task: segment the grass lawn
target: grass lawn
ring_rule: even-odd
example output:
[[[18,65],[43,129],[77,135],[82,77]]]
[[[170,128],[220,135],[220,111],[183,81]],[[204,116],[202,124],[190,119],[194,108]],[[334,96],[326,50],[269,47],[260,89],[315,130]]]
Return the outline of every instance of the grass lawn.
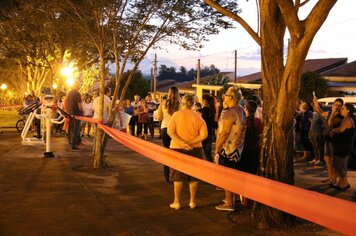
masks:
[[[16,123],[22,117],[18,114],[18,110],[16,109],[0,109],[0,127],[15,127]]]

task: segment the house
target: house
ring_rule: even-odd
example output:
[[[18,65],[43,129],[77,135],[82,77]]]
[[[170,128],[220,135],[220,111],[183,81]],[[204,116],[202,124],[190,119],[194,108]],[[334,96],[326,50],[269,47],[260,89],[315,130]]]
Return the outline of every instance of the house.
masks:
[[[328,96],[352,95],[356,95],[356,61],[354,61],[349,63],[338,66],[322,73],[321,74],[328,82]]]
[[[305,61],[303,68],[303,72],[313,71],[321,74],[324,78],[328,80],[328,95],[333,95],[338,94],[339,97],[341,93],[356,94],[356,62],[347,63],[347,58],[326,58],[322,59],[309,59]],[[197,84],[195,80],[176,84],[174,80],[169,80],[169,82],[166,80],[157,83],[157,91],[159,98],[168,92],[169,87],[176,86],[182,94],[193,94],[201,98],[203,94],[207,94],[216,95],[218,91],[223,87],[219,85]],[[260,91],[262,84],[261,72],[251,74],[244,76],[238,77],[235,84],[235,79],[234,72],[220,72],[220,74],[229,78],[231,84],[234,84],[244,88],[253,90]],[[211,76],[205,76],[200,79],[201,82],[209,80]]]

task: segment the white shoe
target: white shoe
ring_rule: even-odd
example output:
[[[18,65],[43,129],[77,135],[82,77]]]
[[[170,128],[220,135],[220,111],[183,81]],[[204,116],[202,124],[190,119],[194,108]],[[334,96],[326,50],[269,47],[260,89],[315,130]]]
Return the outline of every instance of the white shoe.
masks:
[[[223,211],[234,211],[234,208],[231,206],[227,206],[224,204],[220,205],[219,205],[215,207],[215,209]]]
[[[318,166],[323,164],[322,163],[322,162],[318,160],[319,161],[317,161],[313,164]]]

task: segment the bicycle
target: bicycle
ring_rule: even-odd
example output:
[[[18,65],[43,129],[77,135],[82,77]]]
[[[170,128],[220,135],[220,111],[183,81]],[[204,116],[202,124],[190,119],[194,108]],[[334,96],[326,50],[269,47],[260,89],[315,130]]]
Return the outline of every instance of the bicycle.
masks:
[[[28,114],[32,112],[41,106],[41,104],[37,102],[33,104],[21,110],[20,110],[19,114],[23,117],[17,121],[16,124],[16,128],[20,134],[25,126],[28,115]]]
[[[17,131],[21,133],[26,123],[27,116],[23,115],[21,119],[19,119],[16,123],[16,127]]]

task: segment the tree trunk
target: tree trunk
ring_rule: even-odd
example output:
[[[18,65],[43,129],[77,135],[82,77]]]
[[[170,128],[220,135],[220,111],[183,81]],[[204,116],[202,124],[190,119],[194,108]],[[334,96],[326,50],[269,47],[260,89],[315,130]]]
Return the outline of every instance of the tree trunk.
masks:
[[[250,26],[239,16],[225,9],[214,1],[208,0],[203,0],[222,14],[230,17],[239,23],[252,37],[261,46],[263,99],[263,119],[264,127],[261,152],[259,175],[270,179],[289,184],[294,184],[293,153],[293,121],[295,113],[295,104],[298,97],[300,86],[300,79],[305,59],[314,37],[326,19],[336,0],[322,0],[318,1],[311,11],[307,18],[301,21],[298,16],[298,11],[301,6],[309,1],[304,2],[288,0],[262,0],[258,1],[260,10],[261,36],[258,36],[258,32],[254,32]],[[254,206],[253,216],[258,223],[260,228],[267,228],[271,226],[288,225],[292,223],[294,217],[270,207],[257,203]],[[286,28],[287,24],[290,35],[290,42],[288,46],[288,52],[286,64],[284,66],[284,45],[283,41]]]
[[[295,100],[298,96],[299,88],[299,83],[290,83],[287,85],[283,83],[287,78],[291,81],[298,81],[299,75],[298,63],[286,73],[287,68],[284,67],[284,45],[283,40],[286,27],[276,2],[272,1],[265,2],[261,0],[261,34],[262,74],[263,90],[264,128],[261,153],[259,175],[271,179],[290,184],[294,184],[293,157],[293,127],[292,127],[295,110]],[[270,207],[256,203],[254,209],[254,216],[258,223],[260,228],[268,228],[274,226],[289,224],[293,221],[293,217],[285,213]]]
[[[104,155],[103,138],[104,132],[96,125],[95,137],[94,150],[94,158],[93,167],[94,169],[98,169],[103,168],[104,164]],[[99,113],[98,120],[102,121],[103,119],[103,111],[104,99],[105,73],[106,75],[105,64],[104,51],[102,48],[100,51],[99,49],[100,65],[100,84],[99,105]]]

